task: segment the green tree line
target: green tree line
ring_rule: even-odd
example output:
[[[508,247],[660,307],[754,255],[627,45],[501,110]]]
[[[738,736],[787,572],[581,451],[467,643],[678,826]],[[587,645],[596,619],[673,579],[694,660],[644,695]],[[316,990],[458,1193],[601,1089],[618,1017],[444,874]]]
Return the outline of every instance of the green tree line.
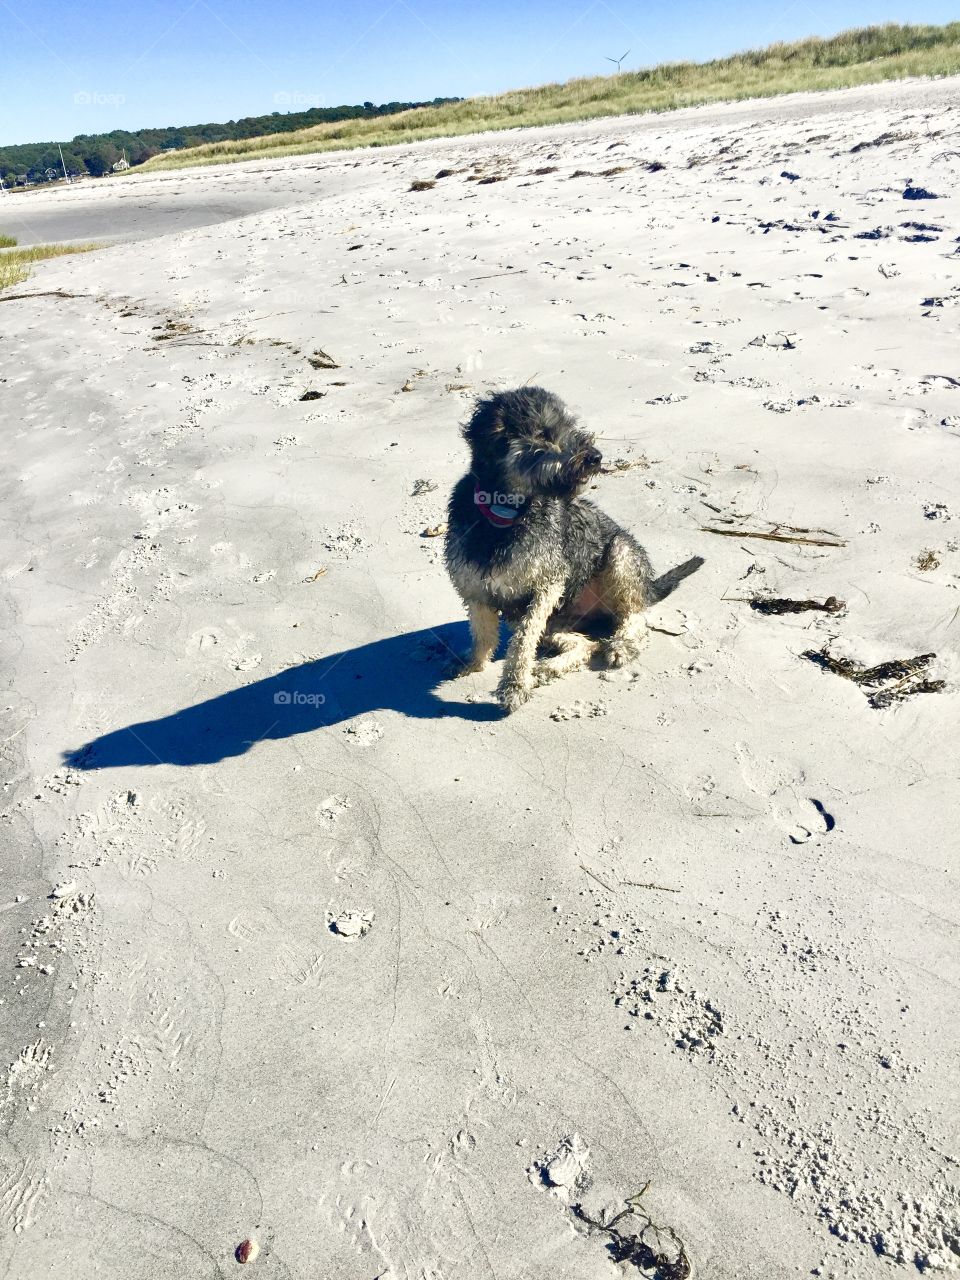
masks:
[[[34,143],[0,146],[0,175],[9,187],[17,183],[46,181],[48,169],[62,177],[60,147],[68,174],[102,176],[125,154],[129,165],[135,166],[162,152],[213,142],[251,138],[269,134],[293,131],[328,122],[386,116],[424,106],[438,106],[462,100],[455,98],[437,98],[429,102],[391,102],[378,105],[371,102],[333,107],[313,107],[302,111],[280,112],[217,123],[140,129],[135,131],[115,130],[108,133],[76,136],[69,141]]]

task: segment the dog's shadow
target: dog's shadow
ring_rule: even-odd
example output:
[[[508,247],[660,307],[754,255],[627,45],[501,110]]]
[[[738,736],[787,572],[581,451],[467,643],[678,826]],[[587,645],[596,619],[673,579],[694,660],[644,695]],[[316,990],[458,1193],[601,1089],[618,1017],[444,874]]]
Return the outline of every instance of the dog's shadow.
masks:
[[[186,767],[210,764],[243,754],[260,741],[278,740],[341,724],[374,711],[391,709],[415,719],[455,717],[472,721],[498,720],[504,714],[496,704],[441,699],[435,692],[454,656],[468,650],[470,629],[464,621],[390,637],[311,661],[158,718],[135,723],[104,734],[76,750],[63,753],[66,763],[83,770],[164,764]],[[654,597],[660,601],[703,562],[696,558],[660,577],[654,585]]]
[[[64,757],[73,767],[90,770],[129,765],[206,765],[245,753],[259,741],[283,739],[344,723],[374,711],[392,709],[414,718],[457,716],[473,720],[496,719],[502,714],[495,704],[444,702],[434,691],[448,663],[469,646],[469,627],[462,622],[390,637],[307,662],[156,719],[141,721],[105,734]]]

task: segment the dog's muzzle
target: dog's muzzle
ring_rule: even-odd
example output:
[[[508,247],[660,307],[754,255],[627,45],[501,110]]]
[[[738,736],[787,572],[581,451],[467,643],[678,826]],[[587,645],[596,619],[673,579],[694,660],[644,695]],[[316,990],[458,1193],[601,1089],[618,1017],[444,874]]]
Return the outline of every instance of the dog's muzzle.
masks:
[[[575,487],[584,484],[600,471],[602,464],[602,454],[596,447],[590,446],[578,452],[571,460],[566,470],[567,483]]]

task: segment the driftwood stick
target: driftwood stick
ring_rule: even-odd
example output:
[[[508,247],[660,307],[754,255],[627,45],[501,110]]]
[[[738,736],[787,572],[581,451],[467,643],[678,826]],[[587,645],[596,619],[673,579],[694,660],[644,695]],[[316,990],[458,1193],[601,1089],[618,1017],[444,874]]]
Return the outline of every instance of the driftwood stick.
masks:
[[[830,547],[841,547],[847,545],[845,540],[836,541],[768,532],[733,529],[720,529],[708,526],[701,526],[701,531],[713,533],[719,536],[753,538],[784,543],[795,543],[807,545]]]
[[[88,298],[93,295],[72,293],[62,290],[49,290],[45,291],[38,291],[14,294],[0,294],[0,301],[8,301],[44,297],[51,297],[75,299],[76,298]]]

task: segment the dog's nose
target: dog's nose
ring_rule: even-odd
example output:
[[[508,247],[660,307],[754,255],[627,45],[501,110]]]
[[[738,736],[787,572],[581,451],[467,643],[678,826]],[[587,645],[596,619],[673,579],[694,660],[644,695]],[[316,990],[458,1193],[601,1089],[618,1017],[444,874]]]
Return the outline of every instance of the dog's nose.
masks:
[[[590,470],[599,470],[602,463],[602,454],[598,449],[590,447],[586,452],[584,458],[586,467]]]

